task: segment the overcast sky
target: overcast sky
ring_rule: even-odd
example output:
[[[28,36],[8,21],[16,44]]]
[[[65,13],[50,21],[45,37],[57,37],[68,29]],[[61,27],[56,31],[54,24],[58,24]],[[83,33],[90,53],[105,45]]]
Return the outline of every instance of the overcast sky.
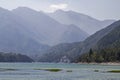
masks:
[[[118,19],[116,20],[120,19],[120,0],[0,0],[0,7],[2,7],[10,10],[16,8],[20,6],[24,7],[28,7],[39,11],[50,12],[52,12],[58,9],[67,10],[71,10],[85,14],[86,14],[93,17],[101,20],[108,19]]]

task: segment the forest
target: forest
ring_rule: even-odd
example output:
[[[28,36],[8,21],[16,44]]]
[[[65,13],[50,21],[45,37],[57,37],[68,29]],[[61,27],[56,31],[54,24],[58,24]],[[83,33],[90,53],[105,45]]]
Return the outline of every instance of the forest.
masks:
[[[79,57],[78,62],[89,62],[87,63],[94,62],[98,63],[105,62],[120,62],[120,48],[117,49],[115,48],[111,49],[106,49],[98,50],[94,50],[90,49],[88,53],[83,54]]]

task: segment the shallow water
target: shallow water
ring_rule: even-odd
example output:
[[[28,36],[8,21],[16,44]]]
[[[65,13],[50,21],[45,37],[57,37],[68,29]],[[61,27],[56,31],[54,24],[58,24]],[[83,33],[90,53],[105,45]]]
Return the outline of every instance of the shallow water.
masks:
[[[84,64],[70,64],[54,63],[0,63],[0,80],[120,80],[120,73],[109,73],[105,71],[114,70],[120,70],[120,66],[100,65]],[[62,69],[62,71],[57,72],[53,72],[42,70],[35,70],[38,69],[54,69],[52,68]],[[95,72],[94,70],[99,70],[99,72]],[[67,72],[67,70],[70,70],[70,72]],[[72,73],[71,71],[72,69]]]

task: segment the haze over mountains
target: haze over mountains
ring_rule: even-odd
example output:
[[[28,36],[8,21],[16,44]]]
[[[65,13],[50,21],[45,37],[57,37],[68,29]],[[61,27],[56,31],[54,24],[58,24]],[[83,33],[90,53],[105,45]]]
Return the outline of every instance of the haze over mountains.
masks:
[[[119,54],[120,50],[120,39],[119,41],[120,37],[120,21],[118,21],[105,28],[99,31],[92,35],[82,42],[73,43],[69,44],[60,44],[49,49],[50,50],[46,52],[40,59],[40,61],[47,62],[59,62],[62,57],[65,56],[69,58],[71,62],[76,62],[76,61],[80,56],[82,54],[86,53],[91,49],[100,51],[102,49],[109,49],[109,51],[115,51],[111,53],[114,55],[114,53],[118,52]],[[113,57],[114,56],[110,56],[108,57]],[[109,58],[111,59],[113,58]]]
[[[0,8],[0,51],[3,52],[11,52],[26,53],[26,54],[37,53],[47,48],[49,46],[45,45],[44,45],[35,40],[36,35],[35,35],[33,31],[32,31],[27,28],[29,26],[30,28],[30,25],[29,24],[25,24],[27,23],[22,19],[19,17],[15,15],[11,12],[7,10]]]
[[[53,18],[59,22],[63,24],[70,25],[68,24],[73,24],[77,26],[81,29],[88,33],[88,34],[92,34],[101,29],[109,25],[114,22],[116,21],[114,20],[107,20],[101,21],[87,15],[79,13],[73,11],[69,11],[57,10],[57,11],[53,13],[49,13],[48,15]]]
[[[65,25],[61,24],[48,16],[44,13],[42,12],[38,12],[29,8],[21,7],[18,8],[13,10],[12,12],[19,16],[23,19],[27,21],[31,26],[32,24],[32,27],[29,27],[30,29],[38,35],[38,37],[40,37],[41,34],[43,37],[41,41],[41,38],[39,38],[38,39],[40,42],[46,44],[51,45],[55,45],[61,43],[73,42],[80,41],[84,40],[88,35],[87,33],[73,25]],[[75,38],[71,40],[71,39],[68,38],[73,38],[71,37],[75,36]],[[71,31],[71,28],[75,30],[76,31]],[[68,33],[70,34],[68,37]],[[63,36],[64,34],[64,38]],[[66,38],[66,42],[65,40]]]
[[[0,51],[3,52],[15,52],[29,55],[33,55],[37,54],[41,55],[42,54],[52,46],[62,43],[67,43],[71,43],[76,46],[73,42],[77,42],[84,41],[84,42],[88,39],[86,39],[88,36],[96,31],[101,29],[107,25],[111,24],[114,20],[112,21],[113,20],[102,21],[102,22],[95,19],[86,15],[82,15],[78,13],[71,11],[66,12],[62,11],[54,12],[56,13],[54,14],[59,13],[58,20],[61,16],[62,20],[59,20],[59,21],[53,17],[49,17],[55,13],[49,15],[46,13],[36,11],[26,7],[20,7],[11,11],[1,8],[0,9]],[[58,14],[54,16],[56,17]],[[69,49],[71,49],[70,48],[66,48]],[[70,47],[72,48],[73,46]],[[63,44],[65,45],[67,44]],[[62,48],[64,48],[63,46]]]
[[[16,9],[12,11],[5,10],[7,9],[0,8],[0,42],[0,51],[7,52],[18,52],[26,54],[32,54],[39,53],[45,50],[50,47],[47,45],[53,45],[61,43],[72,42],[81,41],[85,39],[88,35],[87,33],[77,27],[78,26],[72,25],[65,25],[61,24],[48,16],[42,12],[38,12],[29,8],[23,7],[21,7]],[[72,39],[73,35],[75,37]]]

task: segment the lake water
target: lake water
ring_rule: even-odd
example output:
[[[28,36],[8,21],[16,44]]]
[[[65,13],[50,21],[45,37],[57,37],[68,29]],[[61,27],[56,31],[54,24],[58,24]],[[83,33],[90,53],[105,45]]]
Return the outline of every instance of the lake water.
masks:
[[[120,66],[116,66],[100,65],[83,64],[70,64],[54,63],[0,63],[0,80],[120,80],[120,73],[109,73],[105,71],[114,70],[120,70]],[[57,72],[53,72],[41,70],[35,70],[38,69],[54,69],[52,68],[62,69],[62,71]],[[99,72],[95,72],[94,70],[99,70]],[[17,70],[12,70],[12,69],[16,69]],[[70,70],[70,72],[67,71]],[[2,70],[5,69],[7,70]]]

